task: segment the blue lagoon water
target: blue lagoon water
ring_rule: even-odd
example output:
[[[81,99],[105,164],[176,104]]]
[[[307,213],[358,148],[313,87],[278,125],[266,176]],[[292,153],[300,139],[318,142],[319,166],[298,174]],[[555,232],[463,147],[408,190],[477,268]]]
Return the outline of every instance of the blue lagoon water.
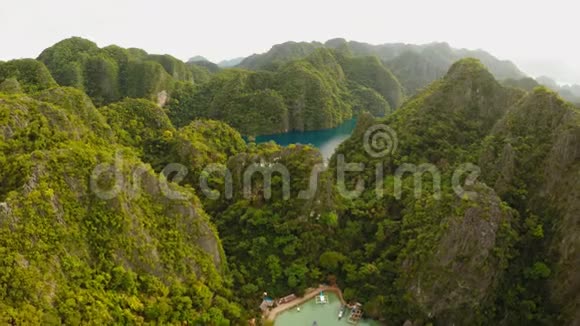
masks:
[[[319,149],[323,157],[324,161],[327,161],[332,155],[337,147],[350,136],[356,125],[356,118],[353,118],[334,128],[314,131],[306,131],[302,132],[298,131],[268,135],[258,136],[256,138],[256,143],[263,143],[273,141],[282,146],[286,146],[292,144],[311,144]]]

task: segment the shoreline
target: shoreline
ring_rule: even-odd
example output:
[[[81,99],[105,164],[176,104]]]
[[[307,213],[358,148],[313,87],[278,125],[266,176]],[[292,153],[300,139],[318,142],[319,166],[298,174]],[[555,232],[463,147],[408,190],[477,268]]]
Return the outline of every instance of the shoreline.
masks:
[[[336,294],[343,305],[346,304],[343,297],[342,292],[339,287],[333,286],[319,286],[318,288],[314,288],[307,289],[306,293],[301,297],[294,300],[290,302],[279,305],[273,309],[264,314],[263,313],[263,318],[267,320],[274,321],[279,314],[292,308],[296,306],[304,303],[312,299],[322,291],[328,292],[332,292]]]

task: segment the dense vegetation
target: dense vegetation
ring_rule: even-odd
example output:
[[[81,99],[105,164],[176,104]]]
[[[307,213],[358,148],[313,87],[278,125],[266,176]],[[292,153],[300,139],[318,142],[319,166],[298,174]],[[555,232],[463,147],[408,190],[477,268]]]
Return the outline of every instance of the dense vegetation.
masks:
[[[8,95],[0,93],[0,114],[2,118],[1,159],[0,249],[3,253],[0,293],[0,319],[4,323],[49,325],[99,323],[189,323],[223,325],[241,318],[241,308],[231,301],[233,295],[228,285],[226,261],[216,232],[192,190],[172,185],[173,190],[188,195],[179,201],[170,201],[160,194],[164,188],[157,174],[140,160],[135,151],[145,144],[144,139],[154,139],[158,128],[138,122],[148,132],[119,134],[117,125],[108,126],[100,112],[75,89],[56,88],[34,97],[24,94]],[[106,192],[115,189],[116,175],[121,178],[120,194],[110,197],[100,197],[95,191],[94,182]],[[148,105],[144,99],[115,104],[118,113]],[[108,168],[99,176],[90,173],[100,164],[117,167],[116,173]],[[135,146],[134,150],[119,144]]]
[[[206,83],[197,87],[188,84],[176,89],[168,105],[169,115],[175,125],[182,126],[197,118],[209,118],[225,121],[245,135],[251,136],[276,133],[291,130],[313,130],[334,127],[364,110],[379,116],[384,115],[400,105],[404,97],[402,89],[395,77],[374,57],[351,58],[327,49],[321,49],[304,58],[281,64],[271,71],[254,71],[238,69],[223,70],[215,75]]]
[[[43,51],[37,59],[46,65],[54,78],[61,86],[71,86],[85,91],[97,105],[101,105],[117,101],[125,97],[144,98],[157,100],[162,91],[170,92],[178,81],[200,82],[207,80],[209,72],[202,67],[187,65],[181,61],[169,55],[150,55],[139,49],[126,49],[115,46],[100,48],[93,42],[76,37],[64,40]]]
[[[337,50],[343,53],[347,53],[355,57],[374,56],[383,62],[396,76],[404,87],[407,94],[414,94],[434,81],[444,76],[453,63],[462,58],[471,57],[479,59],[494,75],[499,80],[511,78],[518,79],[525,76],[512,62],[499,60],[488,53],[480,50],[476,51],[461,49],[454,49],[445,43],[434,43],[423,45],[417,45],[396,43],[390,44],[374,45],[341,39],[332,39],[323,44],[318,42],[288,42],[273,46],[271,50],[266,53],[252,55],[242,61],[237,67],[253,69],[270,69],[292,60],[303,58],[323,47]]]
[[[578,210],[578,153],[579,111],[561,100],[556,94],[541,88],[529,94],[503,88],[477,62],[463,61],[453,66],[445,78],[405,104],[402,109],[384,121],[397,131],[400,145],[396,153],[384,161],[387,176],[400,164],[429,162],[436,165],[444,181],[452,179],[447,172],[465,162],[478,162],[483,177],[478,184],[476,202],[455,203],[453,197],[446,197],[449,185],[442,185],[441,201],[405,199],[403,187],[403,202],[374,202],[367,197],[352,204],[354,211],[364,216],[369,212],[381,212],[386,217],[366,222],[348,210],[342,219],[360,224],[360,229],[369,231],[369,238],[376,232],[377,242],[367,241],[365,247],[382,248],[373,264],[379,268],[378,275],[389,276],[377,280],[375,291],[360,290],[356,297],[367,294],[371,310],[377,305],[376,312],[391,321],[396,316],[414,315],[446,324],[552,324],[558,321],[571,325],[578,317],[574,291],[579,279],[572,275],[578,257],[571,248],[578,247],[578,228],[571,225]],[[368,183],[375,170],[358,145],[362,140],[355,135],[338,150],[354,161],[363,159],[368,167],[363,178]],[[469,208],[463,220],[452,221],[463,212],[458,209],[467,204]],[[389,189],[394,183],[388,176],[383,182]],[[429,173],[423,182],[431,180]]]
[[[578,265],[580,193],[580,111],[554,93],[518,76],[500,83],[478,59],[462,59],[442,73],[440,63],[463,53],[440,44],[418,48],[400,45],[376,47],[341,40],[276,48],[264,67],[256,55],[251,67],[264,70],[222,69],[211,74],[207,64],[183,63],[169,56],[150,55],[143,51],[112,46],[101,49],[89,41],[73,38],[46,49],[37,60],[17,60],[0,64],[0,321],[4,324],[60,325],[103,324],[243,325],[260,314],[258,307],[264,290],[274,297],[297,293],[323,282],[340,285],[347,300],[362,301],[366,315],[390,324],[493,325],[545,325],[578,323]],[[322,157],[315,148],[305,145],[278,146],[243,141],[242,136],[291,130],[310,130],[334,126],[358,114],[358,125],[350,138],[344,142],[318,179],[311,179],[313,169],[322,167]],[[398,147],[386,157],[371,157],[363,146],[366,130],[380,122],[397,132]],[[457,169],[471,169],[475,163],[482,169],[478,180],[459,179],[464,188],[460,194],[451,182]],[[245,172],[253,168],[266,173],[273,167],[278,169],[272,176],[270,194],[260,173],[251,176],[252,187],[244,186]],[[364,169],[347,173],[344,185],[338,181],[339,157],[350,163],[364,163]],[[417,175],[411,168],[399,180],[394,176],[401,166],[422,168],[427,172]],[[343,196],[363,181],[366,186],[359,196]],[[422,71],[416,80],[401,78],[415,73],[413,66]],[[431,174],[437,170],[441,176],[440,188]],[[164,90],[168,98],[165,107],[158,97]],[[284,184],[284,166],[289,171],[289,185]],[[405,101],[403,87],[415,94]],[[415,193],[418,180],[422,183],[422,194]],[[310,197],[302,192],[316,186]],[[199,184],[202,176],[211,190]],[[225,186],[230,177],[234,187]]]
[[[358,179],[368,186],[359,198],[345,200],[336,186],[336,155],[320,182],[317,195],[309,200],[298,199],[293,192],[290,202],[281,199],[279,180],[275,178],[273,199],[265,202],[258,193],[250,199],[236,198],[207,203],[218,226],[237,286],[253,305],[259,303],[256,294],[265,289],[276,295],[299,291],[319,281],[336,282],[344,289],[345,298],[363,301],[366,312],[373,317],[399,325],[409,319],[421,324],[429,321],[444,324],[551,324],[558,321],[568,324],[577,319],[574,289],[578,281],[573,268],[578,257],[573,248],[577,246],[578,177],[578,111],[544,88],[531,93],[504,87],[476,60],[467,59],[453,65],[446,77],[406,103],[392,115],[381,121],[398,132],[399,144],[397,152],[387,158],[372,159],[362,149],[364,130],[377,122],[369,115],[361,116],[355,134],[337,150],[350,162],[363,162],[367,169],[349,176],[346,187],[353,190]],[[239,171],[253,161],[282,162],[289,167],[292,177],[305,182],[308,177],[304,162],[316,163],[316,156],[305,158],[308,148],[295,147],[282,150],[272,145],[263,145],[249,151],[258,151],[259,156],[237,155],[228,162],[231,171]],[[408,173],[402,180],[402,198],[393,192],[395,170],[404,164],[431,163],[441,174],[440,199],[434,198],[436,188],[429,172],[422,176],[423,196],[413,196],[414,174]],[[465,188],[470,194],[459,198],[451,186],[452,173],[466,163],[480,164],[483,175],[479,181]],[[376,163],[383,163],[383,198],[375,197]],[[302,155],[300,159],[291,164],[290,155]],[[502,144],[515,149],[517,154],[501,148]],[[303,183],[290,188],[307,189]]]
[[[32,92],[46,89],[57,86],[57,85],[50,73],[44,65],[36,60],[28,59],[24,59],[22,60],[15,60],[4,63],[0,61],[0,88],[5,92],[11,92],[15,93],[21,91]]]

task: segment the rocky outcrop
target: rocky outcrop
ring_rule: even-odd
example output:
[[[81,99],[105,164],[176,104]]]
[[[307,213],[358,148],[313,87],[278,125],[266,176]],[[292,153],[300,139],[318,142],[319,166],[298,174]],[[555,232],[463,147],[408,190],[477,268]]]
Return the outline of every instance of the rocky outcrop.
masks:
[[[412,301],[425,316],[449,325],[453,324],[464,325],[476,323],[477,319],[487,300],[493,297],[496,285],[504,271],[505,263],[496,253],[505,249],[508,244],[501,241],[502,235],[509,226],[513,218],[511,209],[504,205],[492,189],[482,184],[478,184],[468,190],[477,192],[477,199],[473,202],[467,202],[459,199],[453,204],[455,213],[443,219],[436,228],[441,228],[440,237],[433,244],[433,253],[423,260],[417,256],[412,256],[403,261],[402,272],[407,271],[411,274],[402,277],[404,287]]]
[[[499,194],[519,206],[525,205],[529,211],[523,213],[539,215],[551,228],[545,231],[549,234],[545,244],[545,255],[553,259],[552,274],[549,280],[550,298],[553,304],[562,308],[564,320],[572,324],[579,322],[578,309],[580,281],[576,268],[580,262],[580,208],[579,204],[580,200],[580,112],[570,104],[566,103],[554,93],[544,88],[537,88],[507,113],[503,119],[499,121],[486,141],[480,162],[486,181],[493,186]],[[545,212],[551,212],[548,217]]]

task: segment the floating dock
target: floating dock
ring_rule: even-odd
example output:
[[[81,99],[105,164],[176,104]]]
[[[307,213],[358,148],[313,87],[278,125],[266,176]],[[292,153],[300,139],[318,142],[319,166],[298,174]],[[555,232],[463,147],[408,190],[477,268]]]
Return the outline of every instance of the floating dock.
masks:
[[[354,306],[351,310],[351,312],[348,319],[348,323],[355,325],[361,320],[363,315],[362,306],[360,303],[358,303],[354,305]]]

